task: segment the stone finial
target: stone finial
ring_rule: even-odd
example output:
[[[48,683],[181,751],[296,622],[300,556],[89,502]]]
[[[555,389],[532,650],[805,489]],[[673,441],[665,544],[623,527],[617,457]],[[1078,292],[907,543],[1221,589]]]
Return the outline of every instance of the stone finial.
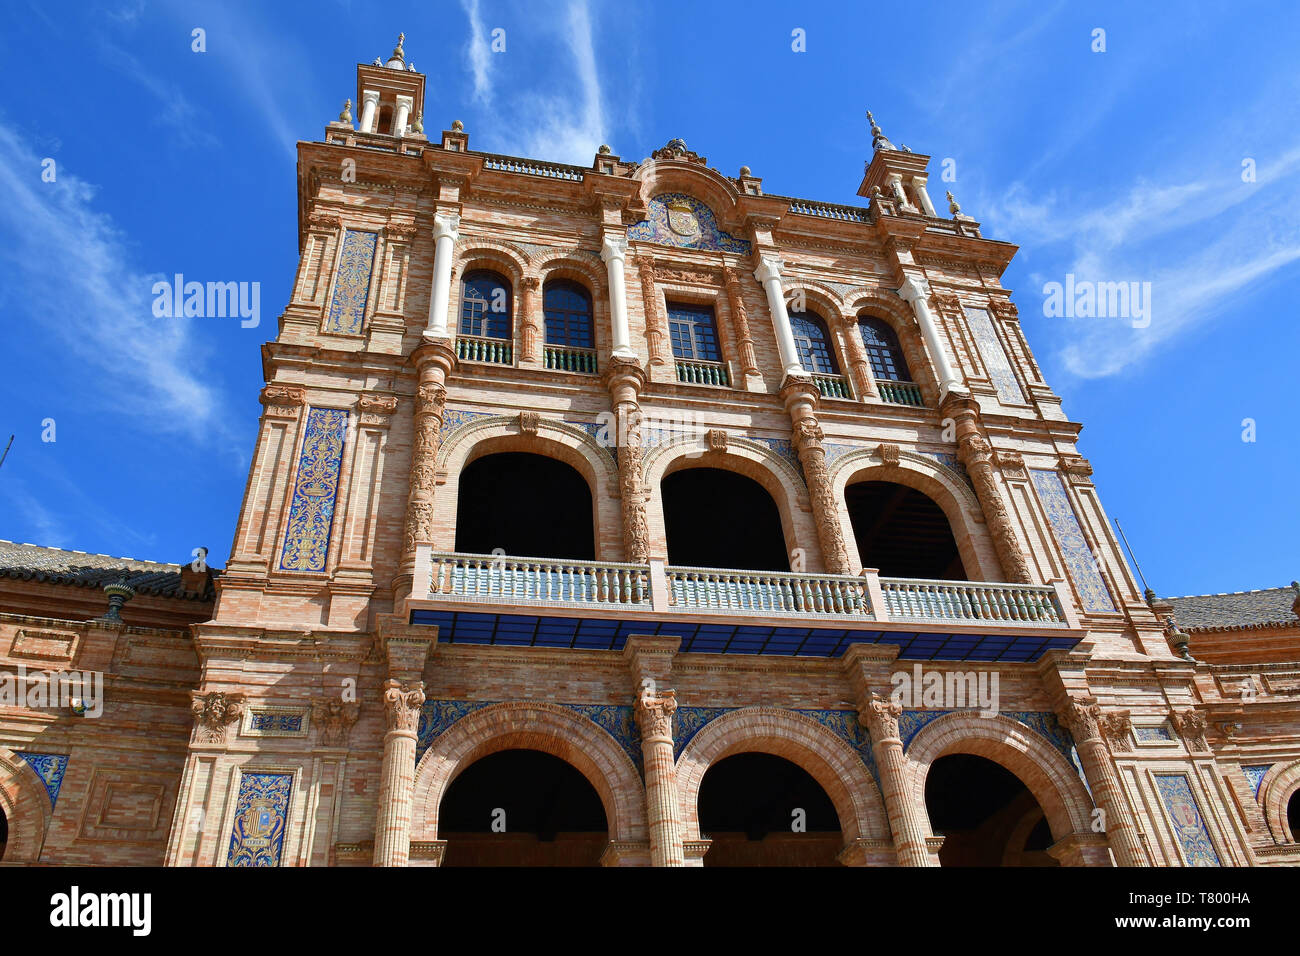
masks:
[[[451,127],[452,132],[462,132],[464,129],[464,125],[462,121],[457,119],[452,122]]]
[[[750,167],[746,166],[742,166],[740,169],[739,174],[741,178],[749,177],[751,175],[751,171]]]
[[[377,56],[374,60],[372,64],[374,66],[382,66],[383,64],[381,58]]]
[[[1189,652],[1190,639],[1186,633],[1181,631],[1172,616],[1166,616],[1166,623],[1165,636],[1180,658],[1190,662],[1196,662]]]
[[[420,134],[424,133],[423,118],[422,111],[418,113],[412,128],[415,133]]]
[[[109,598],[109,606],[107,611],[100,620],[115,623],[122,623],[121,610],[125,603],[131,599],[136,593],[134,589],[125,583],[125,577],[118,582],[107,584],[103,589]]]
[[[872,112],[868,110],[867,115],[873,139],[872,144],[874,149],[879,150],[883,149],[888,150],[894,150],[894,146],[883,133],[880,127],[874,119]]]
[[[598,153],[602,155],[608,155],[612,153],[611,147],[606,144],[601,144],[598,149]]]
[[[946,192],[946,196],[949,202],[949,211],[955,216],[959,215],[961,211],[961,208],[955,199],[951,190]]]
[[[390,57],[390,63],[395,60],[405,63],[403,45],[405,37],[404,31],[399,36],[397,43]]]
[[[346,99],[342,109],[339,115],[339,121],[344,123],[351,124],[353,120],[351,109],[352,102],[350,98]]]

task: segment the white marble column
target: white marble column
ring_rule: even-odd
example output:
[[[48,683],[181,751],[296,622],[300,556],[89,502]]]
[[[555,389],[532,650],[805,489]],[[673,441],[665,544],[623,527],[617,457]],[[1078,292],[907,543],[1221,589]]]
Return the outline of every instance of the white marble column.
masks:
[[[606,264],[609,289],[613,340],[612,354],[616,357],[635,360],[637,356],[630,346],[630,334],[627,314],[625,280],[625,263],[627,244],[625,237],[619,236],[605,236],[601,255]]]
[[[927,187],[927,178],[923,176],[914,176],[912,179],[912,186],[922,207],[922,211],[928,216],[937,218],[937,213],[928,194]]]
[[[940,337],[938,329],[928,305],[930,290],[924,278],[912,276],[907,279],[896,293],[912,305],[928,349],[935,363],[942,399],[950,393],[968,394],[968,390],[955,370]]]
[[[396,136],[401,136],[405,135],[411,111],[413,107],[413,98],[405,96],[396,96],[397,110],[396,118],[391,133]]]
[[[362,97],[363,106],[360,124],[360,132],[370,133],[374,131],[375,116],[380,94],[377,90],[363,90]]]
[[[458,233],[460,218],[456,213],[438,213],[434,220],[435,254],[433,284],[431,292],[429,316],[425,336],[436,338],[448,338],[448,313],[450,298],[450,284],[452,265]]]
[[[784,375],[802,376],[807,374],[799,360],[785,303],[781,279],[782,260],[775,256],[763,256],[760,264],[754,273],[755,277],[765,289],[776,335],[780,357],[783,367]]]

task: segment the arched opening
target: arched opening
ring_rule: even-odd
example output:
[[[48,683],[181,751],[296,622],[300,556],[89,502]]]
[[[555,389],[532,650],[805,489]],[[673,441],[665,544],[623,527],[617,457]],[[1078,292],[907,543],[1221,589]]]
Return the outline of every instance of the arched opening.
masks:
[[[536,453],[503,452],[479,457],[462,470],[459,481],[455,546],[456,551],[479,554],[503,553],[507,555],[590,561],[596,559],[592,494],[584,477],[568,464]]]
[[[788,571],[790,567],[780,515],[775,502],[764,487],[752,479],[736,473],[717,468],[690,468],[671,473],[662,479],[661,488],[669,563],[678,566],[722,568],[763,571]]]
[[[886,481],[861,481],[845,487],[845,500],[863,568],[876,568],[882,576],[892,577],[964,580],[968,577],[947,517],[941,508],[925,494],[909,487]]]
[[[439,839],[447,840],[443,866],[597,866],[610,838],[602,799],[583,774],[567,762],[548,753],[524,749],[509,749],[490,754],[473,763],[453,780],[442,799],[438,814]]]
[[[3,861],[6,845],[8,841],[8,821],[3,809],[4,808],[0,808],[0,861]]]
[[[1300,788],[1293,792],[1288,801],[1286,814],[1288,827],[1292,836],[1292,842],[1300,843]]]
[[[704,859],[705,866],[834,866],[843,844],[840,822],[830,797],[807,771],[787,759],[766,753],[748,752],[727,757],[710,766],[699,787],[698,808],[700,834],[713,842]]]
[[[510,286],[506,279],[497,273],[489,270],[474,270],[465,274],[462,285],[462,302],[459,335],[483,338],[507,339],[511,337],[512,296]]]
[[[839,375],[839,367],[826,322],[818,315],[811,312],[797,312],[788,314],[796,347],[801,363],[806,370],[814,374]]]
[[[380,107],[376,124],[376,133],[388,135],[393,133],[393,105],[385,104]]]
[[[869,315],[861,315],[858,320],[858,326],[873,376],[877,381],[902,382],[913,382],[898,335],[887,322]]]
[[[1054,840],[1043,810],[1025,784],[1013,773],[992,760],[969,754],[952,754],[936,759],[930,767],[925,782],[925,800],[933,833],[946,837],[939,854],[942,866],[1058,866],[1059,862],[1046,852]]]

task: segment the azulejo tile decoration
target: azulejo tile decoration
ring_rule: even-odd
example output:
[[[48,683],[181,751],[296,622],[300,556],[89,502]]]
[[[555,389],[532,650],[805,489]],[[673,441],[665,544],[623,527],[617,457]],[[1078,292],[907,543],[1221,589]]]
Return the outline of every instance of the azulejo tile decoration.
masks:
[[[1001,342],[998,338],[988,311],[982,308],[967,306],[965,312],[968,324],[990,378],[996,389],[1000,401],[1015,404],[1023,404],[1025,400],[1023,392],[1009,362]]]
[[[16,753],[33,769],[44,785],[52,807],[56,804],[70,758],[66,755],[18,752]]]
[[[298,465],[283,553],[280,567],[284,570],[318,572],[325,568],[349,412],[341,409],[311,408],[308,414],[303,445]]]
[[[439,443],[443,444],[456,429],[479,418],[488,417],[490,413],[448,408],[444,411],[439,436]]]
[[[1222,865],[1211,840],[1189,781],[1185,774],[1155,774],[1157,788],[1185,857],[1187,865],[1199,867],[1217,867]]]
[[[852,746],[875,780],[879,789],[880,781],[869,733],[861,724],[857,710],[827,710],[798,710],[794,712],[810,717],[829,729]]]
[[[416,760],[417,765],[434,740],[464,716],[489,704],[491,702],[475,701],[463,701],[439,699],[427,699],[422,706],[417,729]]]
[[[1116,610],[1112,598],[1083,535],[1079,521],[1067,496],[1060,475],[1054,471],[1031,469],[1030,474],[1039,499],[1046,513],[1054,535],[1063,554],[1086,611],[1093,612],[1112,612]]]
[[[643,773],[640,735],[632,707],[621,705],[589,704],[585,705],[564,705],[598,725],[613,737],[627,754],[639,771]]]
[[[364,321],[377,238],[377,233],[349,231],[344,234],[332,300],[324,328],[325,333],[344,334],[360,334]]]
[[[284,839],[287,826],[293,778],[291,774],[254,772],[242,774],[227,864],[232,867],[272,867],[280,865]]]
[[[274,707],[249,711],[243,733],[248,736],[279,737],[304,737],[307,731],[306,714],[302,711],[291,708]]]
[[[1168,729],[1163,726],[1136,726],[1134,730],[1135,739],[1140,742],[1171,742],[1173,739]]]
[[[727,252],[742,255],[750,255],[750,242],[737,238],[721,230],[711,209],[699,200],[682,193],[664,193],[649,200],[647,219],[628,228],[627,238],[632,241],[644,241],[673,247]]]
[[[1258,800],[1263,778],[1271,768],[1273,764],[1259,765],[1243,766],[1242,770],[1245,775],[1252,786],[1252,792],[1258,802]]]
[[[679,706],[673,717],[674,757],[678,758],[696,734],[713,720],[735,708],[697,707],[687,707]]]

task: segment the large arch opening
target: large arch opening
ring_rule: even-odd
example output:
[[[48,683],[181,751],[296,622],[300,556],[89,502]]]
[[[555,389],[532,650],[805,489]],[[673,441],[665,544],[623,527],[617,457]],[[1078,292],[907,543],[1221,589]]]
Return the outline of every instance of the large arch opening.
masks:
[[[844,841],[836,809],[830,797],[807,770],[784,758],[761,752],[746,752],[727,757],[710,766],[701,783],[698,798],[698,814],[701,837],[713,841],[704,859],[705,866],[835,866]]]
[[[1292,837],[1292,842],[1300,843],[1300,789],[1296,789],[1289,798],[1286,811],[1287,825]]]
[[[0,861],[3,861],[6,845],[8,841],[8,821],[3,809],[4,808],[0,808]]]
[[[669,563],[678,566],[723,568],[760,571],[789,571],[790,565],[779,511],[769,492],[755,480],[727,470],[706,467],[680,470],[663,477],[661,488]]]
[[[891,482],[870,480],[852,483],[845,488],[845,501],[863,567],[876,568],[884,577],[922,578],[966,581],[968,577],[958,546],[947,517],[939,505],[923,493],[907,486]]]
[[[930,765],[925,784],[925,800],[933,833],[946,837],[940,852],[940,865],[957,867],[1038,866],[1058,866],[1059,862],[1046,851],[1055,842],[1044,811],[1026,785],[1013,773],[992,760],[971,754],[951,754],[937,759]]]
[[[596,558],[592,494],[585,478],[569,464],[544,456],[525,452],[503,452],[481,456],[463,469],[459,481],[455,551],[489,555],[499,548],[503,554],[567,560],[592,561]]]
[[[609,828],[601,798],[587,778],[571,764],[550,754],[528,749],[506,749],[486,756],[471,764],[451,782],[440,803],[438,833],[447,842],[442,866],[597,866],[609,842]]]

